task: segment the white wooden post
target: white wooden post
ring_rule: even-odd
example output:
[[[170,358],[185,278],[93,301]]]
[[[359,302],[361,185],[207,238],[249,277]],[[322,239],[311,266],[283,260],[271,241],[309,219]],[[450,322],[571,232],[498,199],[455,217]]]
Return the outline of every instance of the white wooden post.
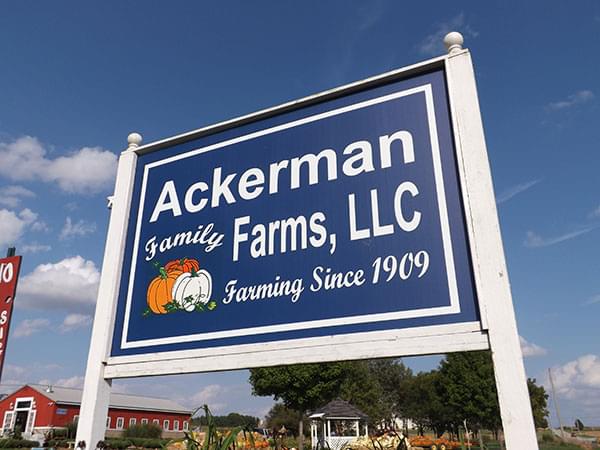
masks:
[[[503,427],[506,438],[507,450],[538,449],[531,407],[505,260],[482,124],[472,63],[470,53],[462,48],[463,38],[458,32],[448,33],[444,40],[449,52],[447,63],[447,80],[450,93],[450,104],[456,139],[458,167],[463,184],[463,194],[468,232],[471,245],[475,279],[481,310],[483,327],[488,329],[489,340],[491,348]]]
[[[105,250],[89,353],[88,358],[76,438],[77,443],[83,441],[87,450],[95,449],[99,441],[104,440],[112,380],[104,378],[104,366],[110,346],[116,302],[120,278],[119,270],[124,253],[125,235],[129,213],[129,207],[133,178],[137,157],[134,151],[141,142],[141,136],[135,132],[128,136],[129,147],[119,158],[118,170],[114,196],[109,202],[112,207]]]

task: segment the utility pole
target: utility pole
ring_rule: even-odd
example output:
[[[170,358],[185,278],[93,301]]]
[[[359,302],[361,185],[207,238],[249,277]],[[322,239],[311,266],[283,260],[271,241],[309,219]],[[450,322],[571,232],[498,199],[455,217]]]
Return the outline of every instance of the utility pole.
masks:
[[[552,392],[553,404],[554,402],[555,409],[561,432],[561,437],[565,437],[562,423],[559,410],[558,402],[556,396],[554,384],[552,376],[552,373],[551,368],[548,368],[549,379],[550,381]]]

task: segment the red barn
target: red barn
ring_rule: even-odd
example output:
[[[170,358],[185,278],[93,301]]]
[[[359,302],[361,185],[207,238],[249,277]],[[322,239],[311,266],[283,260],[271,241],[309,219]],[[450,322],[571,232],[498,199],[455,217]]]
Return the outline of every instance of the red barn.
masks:
[[[51,429],[64,428],[67,424],[77,421],[83,390],[72,388],[31,385],[25,385],[0,400],[0,416],[3,420],[2,434],[6,435],[18,428],[22,431],[23,437],[43,441],[43,433]],[[189,428],[189,422],[192,411],[168,399],[113,393],[110,400],[106,436],[119,436],[125,428],[135,424],[155,423],[163,429],[163,437],[181,437]]]

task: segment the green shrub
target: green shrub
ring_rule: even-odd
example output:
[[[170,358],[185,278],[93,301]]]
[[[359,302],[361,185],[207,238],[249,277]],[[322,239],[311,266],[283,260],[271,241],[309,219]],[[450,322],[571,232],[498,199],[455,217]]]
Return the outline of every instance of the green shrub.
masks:
[[[56,428],[50,430],[50,439],[56,439],[67,438],[68,433],[68,429],[64,428]]]
[[[554,442],[554,436],[552,432],[548,430],[543,432],[542,431],[541,438],[542,442],[546,443],[550,442]]]
[[[162,431],[161,427],[155,424],[148,423],[146,424],[138,424],[130,426],[123,431],[123,437],[130,438],[151,438],[156,439],[161,437]]]
[[[73,421],[66,425],[66,438],[71,439],[75,439],[77,432],[77,421]]]
[[[118,450],[125,449],[132,445],[132,441],[124,439],[120,439],[116,438],[118,439],[107,439],[104,443],[111,449],[120,449]]]
[[[15,426],[13,430],[9,433],[9,438],[13,439],[14,440],[22,440],[22,430],[20,426]]]
[[[147,438],[131,438],[130,440],[132,444],[138,447],[151,448],[160,448],[168,443],[170,439]]]
[[[145,445],[146,447],[159,448],[165,447],[168,444],[169,440],[157,439],[153,440],[148,440]]]
[[[38,441],[27,440],[23,439],[15,439],[9,438],[7,439],[0,439],[0,448],[13,448],[11,449],[20,448],[26,448],[39,447],[40,445]]]
[[[161,448],[166,445],[169,441],[168,439],[140,438],[108,438],[104,441],[108,448],[115,449],[124,449],[132,445],[137,447],[150,448]]]

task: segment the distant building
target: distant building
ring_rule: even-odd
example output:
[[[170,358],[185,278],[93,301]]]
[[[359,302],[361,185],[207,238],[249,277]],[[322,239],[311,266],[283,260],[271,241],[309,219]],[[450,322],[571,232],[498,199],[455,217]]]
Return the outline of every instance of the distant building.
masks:
[[[43,441],[44,433],[52,429],[65,428],[68,424],[78,420],[83,390],[72,388],[32,385],[24,385],[0,400],[0,416],[3,420],[2,425],[2,435],[7,435],[19,427],[24,437]],[[137,424],[153,423],[163,428],[163,437],[183,437],[183,431],[188,431],[192,411],[167,399],[112,393],[106,423],[106,436],[120,436],[125,428]]]

